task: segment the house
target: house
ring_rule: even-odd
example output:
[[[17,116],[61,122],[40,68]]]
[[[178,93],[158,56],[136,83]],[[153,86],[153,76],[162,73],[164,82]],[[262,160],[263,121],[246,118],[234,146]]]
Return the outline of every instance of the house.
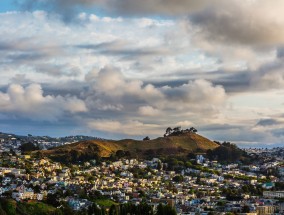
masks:
[[[271,189],[275,186],[274,183],[270,182],[266,182],[268,183],[265,183],[261,186],[265,189]]]
[[[269,215],[274,214],[276,208],[274,207],[276,206],[271,205],[267,205],[265,206],[258,206],[257,209],[256,207],[257,215]]]

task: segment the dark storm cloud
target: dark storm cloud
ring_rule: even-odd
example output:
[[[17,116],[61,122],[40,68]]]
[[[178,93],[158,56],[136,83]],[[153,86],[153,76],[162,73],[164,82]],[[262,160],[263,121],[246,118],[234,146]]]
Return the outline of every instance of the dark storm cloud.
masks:
[[[283,35],[284,31],[284,17],[280,8],[283,7],[283,1],[279,0],[274,1],[274,4],[267,0],[259,1],[237,1],[233,0],[218,4],[213,7],[191,16],[189,16],[189,22],[199,27],[199,35],[209,40],[224,44],[234,44],[247,45],[257,47],[263,47],[280,44],[284,43]]]
[[[188,82],[188,78],[187,80],[180,79],[178,80],[173,80],[157,81],[153,81],[145,82],[153,85],[156,87],[161,87],[165,86],[176,87],[186,84]]]
[[[68,64],[55,65],[51,64],[47,64],[41,63],[42,64],[35,65],[35,70],[40,73],[46,74],[53,77],[64,77],[62,76],[76,77],[80,75],[81,73],[80,69],[77,67],[68,65]]]
[[[40,43],[34,43],[40,38],[36,38],[32,37],[31,38],[17,39],[5,41],[0,41],[0,53],[2,62],[16,64],[28,63],[38,61],[52,57],[57,55],[62,54],[63,46],[49,45],[50,44]]]
[[[244,127],[236,125],[224,124],[211,124],[213,125],[209,125],[200,127],[200,130],[205,131],[218,131],[223,130],[223,131],[235,129],[241,129]]]
[[[247,69],[232,71],[224,69],[217,70],[213,71],[205,71],[200,69],[171,71],[165,72],[162,77],[151,77],[150,83],[152,83],[156,86],[168,85],[171,86],[178,86],[183,84],[190,80],[200,79],[201,78],[210,81],[216,85],[220,85],[224,87],[227,93],[239,93],[250,92],[265,91],[273,89],[284,89],[284,71],[283,73],[284,64],[282,58],[279,57],[274,59],[263,64],[255,69]]]
[[[213,83],[216,84],[222,85],[226,90],[226,92],[231,93],[242,92],[246,92],[251,86],[251,76],[250,71],[237,72],[232,74],[224,72],[223,70],[223,75],[219,77],[212,80]]]
[[[16,74],[15,76],[10,79],[11,83],[19,84],[24,85],[32,83],[32,82],[31,80],[27,78],[26,74]]]
[[[23,62],[25,62],[36,61],[44,58],[48,56],[42,53],[34,52],[24,52],[22,53],[8,54],[6,57],[6,58],[8,61],[12,61],[13,63],[18,62],[18,63]]]
[[[258,126],[264,126],[262,127],[277,125],[281,124],[280,122],[275,119],[263,119],[259,120],[259,122],[255,125]]]
[[[12,49],[12,47],[9,43],[8,45],[7,42],[1,41],[0,44],[0,51],[6,51]]]
[[[255,70],[247,70],[232,72],[225,71],[221,71],[221,74],[216,78],[209,78],[209,80],[216,84],[222,85],[226,90],[226,92],[230,93],[247,92],[251,92],[264,91],[274,89],[284,89],[284,75],[283,71],[284,65],[282,59],[276,59],[276,60],[264,64]]]
[[[187,71],[172,71],[168,73],[163,75],[164,80],[158,80],[162,78],[157,78],[156,81],[154,77],[150,80],[146,80],[146,83],[150,83],[157,87],[168,86],[173,87],[177,87],[187,83],[189,81],[193,81],[200,78],[205,79],[211,82],[215,85],[219,85],[223,86],[227,93],[232,93],[243,92],[248,91],[251,87],[251,81],[252,77],[250,76],[251,71],[241,71],[232,73],[222,70],[212,71],[208,72],[204,71],[198,71],[194,70],[194,71],[189,70]]]
[[[283,58],[284,56],[284,47],[282,46],[283,47],[278,47],[277,50],[277,57],[279,58]]]
[[[283,128],[277,129],[272,130],[272,134],[277,137],[284,137],[284,126]]]
[[[138,47],[136,48],[134,44],[132,44],[122,41],[114,41],[110,42],[106,42],[97,44],[85,44],[74,46],[81,49],[89,49],[94,50],[95,54],[99,53],[103,55],[120,56],[123,58],[121,59],[130,60],[134,60],[140,57],[155,56],[161,56],[173,54],[175,53],[173,51],[168,49],[169,48],[155,47]]]
[[[231,72],[224,70],[218,70],[213,72],[197,71],[199,72],[189,71],[180,72],[182,71],[167,73],[169,74],[162,76],[168,78],[163,81],[151,81],[156,86],[168,85],[171,86],[179,86],[183,84],[188,80],[193,80],[197,78],[203,78],[217,85],[223,86],[227,93],[236,93],[251,92],[264,91],[274,89],[280,89],[284,88],[284,71],[283,73],[284,64],[281,59],[277,59],[273,61],[265,64],[255,70],[243,70]],[[175,74],[175,78],[172,77],[171,74]]]
[[[212,0],[190,0],[192,1],[184,0],[174,0],[176,1],[168,0],[146,0],[142,1],[138,0],[109,0],[107,6],[109,11],[115,12],[116,14],[139,15],[154,15],[158,14],[170,16],[183,15],[193,12],[201,10],[211,6],[218,1]],[[113,5],[113,7],[110,6]]]
[[[64,96],[71,95],[80,98],[82,93],[86,92],[89,88],[89,87],[85,82],[77,80],[69,80],[67,81],[63,81],[57,82],[55,81],[51,83],[42,84],[42,85],[45,90],[45,94],[49,94],[58,96],[59,95]]]

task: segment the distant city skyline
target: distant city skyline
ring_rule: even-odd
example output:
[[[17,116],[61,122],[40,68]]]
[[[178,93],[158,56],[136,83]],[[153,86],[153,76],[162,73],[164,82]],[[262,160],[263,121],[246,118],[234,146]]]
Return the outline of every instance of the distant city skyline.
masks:
[[[284,48],[284,28],[283,1],[255,0],[236,1],[214,0],[181,0],[177,1],[155,0],[140,1],[136,0],[53,0],[49,1],[31,0],[5,0],[0,7],[0,131],[21,134],[48,135],[52,136],[89,135],[112,139],[127,138],[157,137],[162,135],[168,126],[196,127],[201,135],[213,140],[228,141],[244,146],[257,146],[269,144],[283,145],[284,139]]]

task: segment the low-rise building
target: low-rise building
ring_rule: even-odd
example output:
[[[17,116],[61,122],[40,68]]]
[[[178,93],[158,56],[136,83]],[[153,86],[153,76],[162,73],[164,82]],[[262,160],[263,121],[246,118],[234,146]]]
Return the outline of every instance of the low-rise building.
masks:
[[[284,198],[284,191],[264,191],[263,194],[264,197],[269,198]]]
[[[259,206],[256,208],[257,214],[258,215],[267,215],[274,214],[275,210],[275,206],[271,205],[268,205],[264,206]]]

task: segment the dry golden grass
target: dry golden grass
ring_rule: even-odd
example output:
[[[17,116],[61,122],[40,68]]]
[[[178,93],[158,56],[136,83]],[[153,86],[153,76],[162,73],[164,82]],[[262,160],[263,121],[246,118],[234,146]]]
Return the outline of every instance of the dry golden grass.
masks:
[[[41,151],[44,155],[48,156],[61,155],[61,156],[74,150],[78,151],[82,153],[88,153],[91,151],[98,154],[102,157],[108,157],[112,154],[115,154],[117,150],[129,151],[133,155],[139,155],[143,156],[145,152],[150,150],[154,151],[157,150],[163,155],[167,155],[178,154],[183,155],[190,152],[204,151],[218,147],[218,144],[215,143],[204,137],[197,134],[191,133],[187,133],[179,136],[160,137],[152,140],[146,141],[142,141],[127,139],[117,141],[111,140],[98,140],[84,141],[67,145],[66,145],[49,150]]]

